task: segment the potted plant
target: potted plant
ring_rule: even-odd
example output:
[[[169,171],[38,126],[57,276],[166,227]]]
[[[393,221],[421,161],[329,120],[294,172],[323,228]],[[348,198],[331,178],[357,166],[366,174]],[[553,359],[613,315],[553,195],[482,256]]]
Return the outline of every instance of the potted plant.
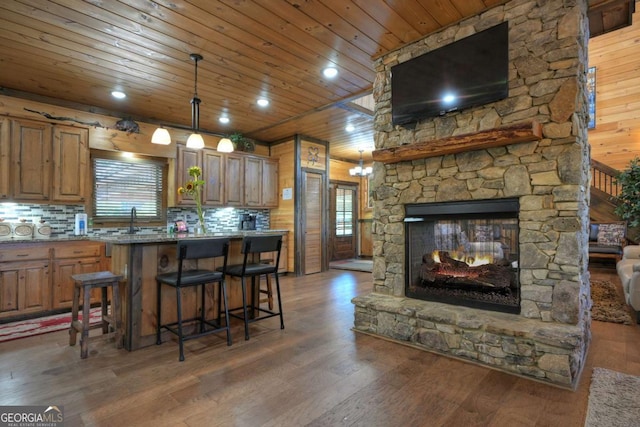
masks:
[[[636,228],[640,227],[640,159],[636,157],[630,163],[629,167],[616,176],[615,182],[621,190],[616,198],[619,203],[615,209],[615,213],[627,222],[629,228]]]

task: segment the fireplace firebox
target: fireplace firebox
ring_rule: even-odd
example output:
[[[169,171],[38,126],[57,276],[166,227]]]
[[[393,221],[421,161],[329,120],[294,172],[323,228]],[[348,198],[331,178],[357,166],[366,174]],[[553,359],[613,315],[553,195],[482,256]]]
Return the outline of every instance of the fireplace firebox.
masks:
[[[519,227],[518,221],[519,199],[492,199],[473,201],[412,204],[405,205],[406,278],[405,293],[407,297],[509,313],[520,314],[519,257],[518,243]]]

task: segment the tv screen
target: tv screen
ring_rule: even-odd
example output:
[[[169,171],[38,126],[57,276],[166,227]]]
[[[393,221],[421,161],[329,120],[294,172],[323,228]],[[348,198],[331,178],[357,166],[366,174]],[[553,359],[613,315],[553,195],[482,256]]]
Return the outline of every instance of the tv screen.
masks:
[[[391,89],[392,119],[393,125],[405,125],[416,122],[424,118],[442,115],[448,112],[485,104],[506,98],[508,94],[508,21],[399,64],[391,68]]]

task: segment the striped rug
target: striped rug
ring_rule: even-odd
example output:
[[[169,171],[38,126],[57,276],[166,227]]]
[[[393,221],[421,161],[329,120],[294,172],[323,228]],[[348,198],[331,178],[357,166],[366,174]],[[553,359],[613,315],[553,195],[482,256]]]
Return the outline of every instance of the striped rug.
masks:
[[[0,342],[8,341],[46,333],[68,329],[71,321],[71,312],[32,319],[13,322],[12,323],[0,324]],[[100,307],[90,309],[90,324],[93,325],[99,323],[101,318],[100,313]],[[82,312],[79,312],[79,319],[82,320]]]

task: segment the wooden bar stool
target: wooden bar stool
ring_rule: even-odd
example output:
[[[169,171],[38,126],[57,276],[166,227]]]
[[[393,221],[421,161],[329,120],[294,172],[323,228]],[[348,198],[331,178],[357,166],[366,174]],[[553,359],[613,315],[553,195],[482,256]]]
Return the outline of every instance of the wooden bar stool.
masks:
[[[103,334],[109,333],[109,326],[115,330],[115,339],[117,348],[123,348],[120,306],[119,287],[119,283],[124,276],[114,274],[108,271],[100,271],[102,272],[89,273],[72,275],[72,279],[75,281],[71,323],[69,331],[70,336],[69,343],[73,347],[76,343],[76,336],[79,331],[81,334],[80,345],[81,343],[81,359],[87,358],[88,354],[88,345],[90,325],[90,310],[91,290],[95,288],[101,288],[101,325]],[[82,321],[78,321],[78,317],[81,289],[83,293]],[[111,316],[108,311],[107,291],[110,286],[112,289],[111,308]]]

